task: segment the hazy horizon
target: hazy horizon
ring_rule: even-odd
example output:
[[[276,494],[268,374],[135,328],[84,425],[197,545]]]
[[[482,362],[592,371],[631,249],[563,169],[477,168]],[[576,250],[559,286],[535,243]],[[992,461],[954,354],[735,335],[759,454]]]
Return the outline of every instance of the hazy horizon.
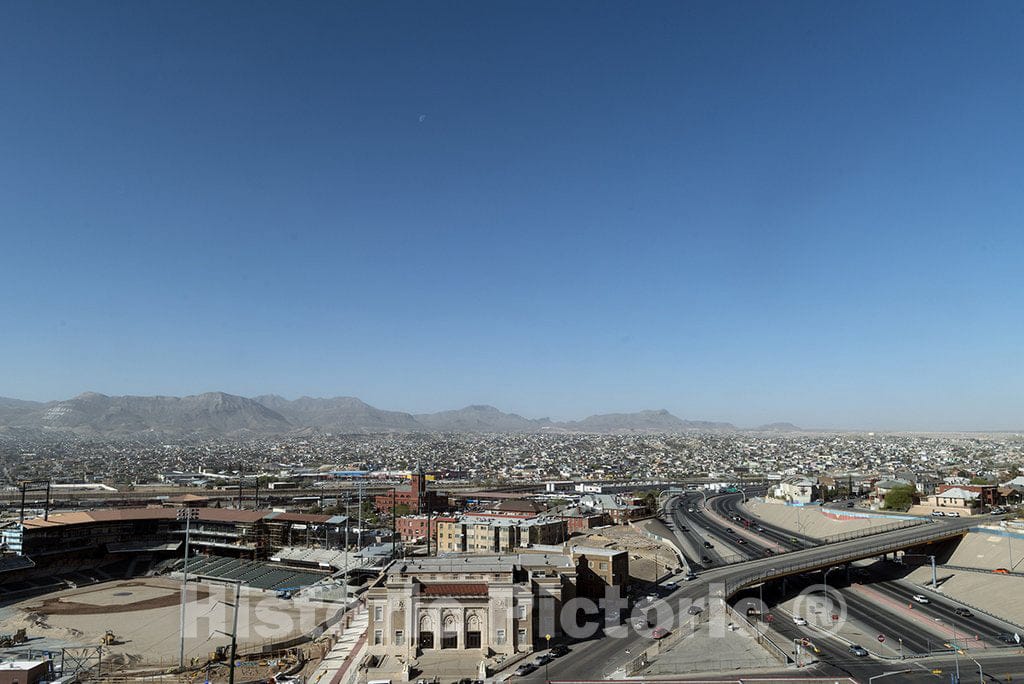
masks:
[[[869,425],[809,425],[783,417],[759,422],[747,422],[727,416],[712,416],[683,413],[665,406],[640,406],[615,409],[599,409],[585,414],[569,415],[556,415],[512,408],[493,402],[483,401],[457,405],[408,408],[370,402],[355,394],[337,393],[318,395],[306,393],[287,395],[276,392],[262,392],[251,394],[232,392],[221,389],[210,389],[200,391],[180,393],[139,393],[99,392],[95,390],[85,390],[66,397],[37,399],[0,394],[0,398],[12,399],[45,403],[66,401],[87,393],[94,392],[108,396],[167,397],[179,397],[221,392],[253,399],[260,396],[277,395],[289,401],[305,398],[321,399],[356,398],[378,409],[418,415],[460,410],[476,406],[489,406],[507,414],[515,414],[531,420],[547,419],[553,422],[572,422],[599,415],[616,414],[633,414],[645,411],[666,411],[683,420],[717,423],[731,423],[740,430],[750,430],[774,424],[791,424],[805,432],[830,432],[937,433],[1019,433],[1024,431],[1019,428],[955,427],[937,429],[906,427],[881,427]]]
[[[782,421],[803,427],[887,431],[1016,431],[1024,427],[1024,270],[1024,126],[1024,13],[1013,3],[625,3],[255,4],[244,7],[188,1],[171,5],[109,2],[6,4],[0,12],[3,126],[0,130],[0,285],[0,396],[37,400],[66,399],[87,390],[109,394],[186,395],[209,389],[242,395],[355,396],[376,407],[419,413],[485,403],[525,416],[575,420],[591,414],[665,408],[680,418],[753,426]]]

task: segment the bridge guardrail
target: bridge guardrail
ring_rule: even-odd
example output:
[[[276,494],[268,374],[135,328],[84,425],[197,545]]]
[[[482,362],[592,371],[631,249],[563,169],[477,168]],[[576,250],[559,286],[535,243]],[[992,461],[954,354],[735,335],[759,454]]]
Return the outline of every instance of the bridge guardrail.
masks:
[[[728,598],[744,588],[772,579],[795,573],[805,569],[814,569],[833,564],[841,564],[862,558],[901,550],[909,545],[921,544],[944,539],[960,534],[966,533],[966,529],[949,528],[908,541],[904,540],[888,542],[883,544],[860,548],[815,559],[793,565],[788,565],[754,573],[725,583],[725,597]],[[755,562],[765,562],[765,559],[759,559]],[[786,555],[776,557],[784,560]]]

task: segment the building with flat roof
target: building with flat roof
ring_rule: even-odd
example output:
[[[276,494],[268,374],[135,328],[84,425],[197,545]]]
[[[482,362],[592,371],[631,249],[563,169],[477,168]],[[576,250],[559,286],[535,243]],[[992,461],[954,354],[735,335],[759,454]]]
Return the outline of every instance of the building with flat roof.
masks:
[[[520,548],[535,544],[559,544],[568,538],[567,521],[555,518],[533,517],[501,517],[474,515],[463,515],[454,520],[440,522],[437,526],[437,548],[439,553],[511,553]]]
[[[531,651],[542,642],[545,635],[561,635],[558,615],[563,604],[575,597],[575,568],[572,559],[565,554],[499,554],[425,558],[397,562],[388,570],[383,583],[371,588],[366,594],[369,622],[367,634],[369,654],[379,659],[389,657],[406,664],[423,655],[435,652],[451,651],[453,655],[469,653],[480,655],[481,659]]]
[[[10,661],[0,662],[0,684],[36,684],[41,681],[49,679],[50,667],[50,661],[46,660],[31,661],[25,660],[14,660]]]
[[[20,523],[11,524],[1,530],[2,540],[9,550],[31,558],[37,563],[44,563],[67,556],[86,557],[120,553],[144,553],[177,552],[184,543],[186,523],[182,509],[159,507],[104,509],[51,514],[48,518],[28,518]],[[204,507],[192,509],[189,527],[190,545],[194,552],[261,560],[280,547],[301,545],[342,548],[345,537],[345,529],[350,523],[348,517],[263,510],[228,509]]]
[[[605,598],[609,589],[617,587],[621,595],[626,595],[629,585],[629,554],[624,550],[583,546],[569,543],[558,545],[538,545],[521,550],[523,555],[540,553],[568,555],[573,561],[576,572],[576,595],[594,599]]]

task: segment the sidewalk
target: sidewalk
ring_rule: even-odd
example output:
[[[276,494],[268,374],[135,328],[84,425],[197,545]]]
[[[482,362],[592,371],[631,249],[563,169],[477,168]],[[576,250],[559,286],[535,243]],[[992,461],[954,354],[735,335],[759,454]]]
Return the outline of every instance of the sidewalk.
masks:
[[[343,630],[339,627],[340,634],[332,650],[328,653],[309,679],[312,684],[332,684],[357,664],[352,662],[364,642],[368,621],[368,611],[361,609],[353,614],[350,626]]]

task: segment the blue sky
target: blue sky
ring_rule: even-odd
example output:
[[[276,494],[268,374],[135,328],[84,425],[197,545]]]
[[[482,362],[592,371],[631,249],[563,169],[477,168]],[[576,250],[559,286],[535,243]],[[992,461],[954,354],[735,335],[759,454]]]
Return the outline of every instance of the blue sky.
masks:
[[[1024,429],[1024,215],[1024,9],[1011,2],[578,3],[410,3],[9,2],[0,11],[0,395],[49,400],[92,390],[113,394],[264,393],[358,396],[381,407],[420,412],[486,402],[533,417],[576,418],[595,412],[666,408],[683,417],[728,420],[744,426],[785,419],[803,426],[886,429]]]

